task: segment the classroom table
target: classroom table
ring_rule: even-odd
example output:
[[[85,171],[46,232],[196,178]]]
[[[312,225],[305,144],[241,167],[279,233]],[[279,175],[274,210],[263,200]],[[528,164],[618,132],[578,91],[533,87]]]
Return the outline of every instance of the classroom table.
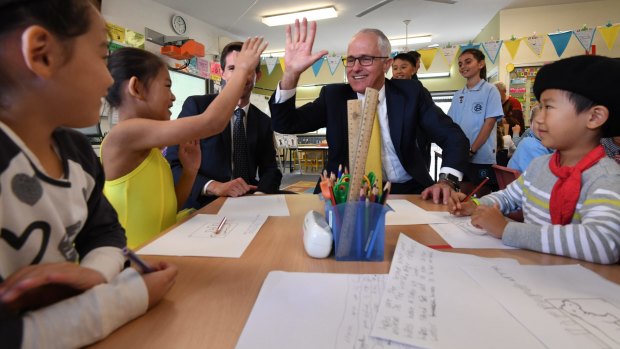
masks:
[[[388,273],[398,236],[401,232],[423,244],[440,248],[447,243],[427,225],[386,226],[385,262],[336,262],[332,256],[325,259],[312,259],[303,250],[302,225],[304,214],[313,209],[323,213],[323,205],[315,194],[285,195],[291,217],[269,217],[240,259],[225,258],[145,256],[146,260],[152,262],[163,260],[175,264],[179,270],[176,283],[162,302],[144,315],[125,325],[100,342],[91,347],[96,348],[234,348],[256,300],[263,282],[269,272],[275,270],[294,272],[335,273]],[[461,249],[441,248],[442,251],[472,254],[487,257],[515,258],[522,264],[556,265],[561,264],[579,264],[620,285],[620,265],[604,266],[562,257],[523,250],[491,249]],[[426,210],[443,211],[447,207],[422,200],[418,195],[392,195],[392,199],[407,199]],[[203,208],[199,212],[216,214],[226,198],[220,198]]]

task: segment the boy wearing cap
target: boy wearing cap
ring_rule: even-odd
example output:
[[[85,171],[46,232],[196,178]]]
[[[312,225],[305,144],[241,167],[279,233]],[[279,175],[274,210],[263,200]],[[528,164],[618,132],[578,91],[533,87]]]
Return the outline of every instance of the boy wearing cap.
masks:
[[[554,153],[534,159],[522,176],[504,190],[488,195],[477,200],[460,203],[464,195],[456,192],[450,200],[449,208],[452,213],[458,215],[472,215],[472,224],[486,230],[491,235],[501,239],[507,245],[604,264],[618,263],[620,255],[620,166],[606,156],[599,140],[603,137],[620,136],[620,89],[614,80],[620,75],[620,61],[600,56],[578,56],[561,60],[541,68],[535,80],[534,92],[541,105],[541,111],[536,120],[542,142],[545,147],[557,149]],[[523,209],[524,223],[508,221],[502,215],[518,209]]]

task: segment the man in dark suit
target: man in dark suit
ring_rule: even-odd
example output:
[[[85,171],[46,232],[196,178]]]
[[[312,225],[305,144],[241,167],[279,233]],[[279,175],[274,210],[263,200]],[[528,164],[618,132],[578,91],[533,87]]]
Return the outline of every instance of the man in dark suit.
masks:
[[[190,195],[183,208],[199,208],[221,196],[237,197],[251,192],[260,193],[278,193],[282,175],[277,165],[273,131],[269,117],[249,102],[251,93],[256,80],[260,78],[260,65],[257,65],[256,74],[248,79],[243,94],[238,103],[238,107],[228,127],[220,134],[200,140],[202,159],[200,167]],[[242,42],[232,42],[223,49],[220,60],[223,68],[222,89],[235,68],[235,60],[242,46]],[[187,98],[178,117],[185,117],[202,113],[216,97],[216,95],[201,95]],[[182,173],[182,167],[178,155],[178,145],[167,149],[166,157],[170,163],[176,183]],[[255,179],[258,171],[259,180]]]
[[[435,202],[442,200],[446,204],[451,190],[457,189],[468,160],[469,142],[459,127],[436,106],[417,80],[386,80],[385,75],[392,63],[390,56],[391,47],[388,39],[381,31],[374,29],[365,29],[357,33],[350,41],[345,62],[348,84],[331,84],[323,87],[318,98],[314,101],[296,109],[294,100],[295,90],[301,73],[328,52],[324,51],[312,54],[312,48],[317,24],[312,22],[309,29],[305,18],[302,23],[296,22],[294,36],[290,25],[286,31],[285,67],[282,79],[270,101],[273,129],[280,133],[303,133],[326,127],[329,147],[327,170],[336,173],[339,164],[348,164],[347,99],[364,99],[365,88],[371,87],[380,91],[378,113],[381,135],[381,162],[384,179],[392,182],[392,193],[422,193],[423,198],[432,197]],[[416,142],[419,132],[424,132],[430,141],[437,143],[443,150],[443,159],[439,182],[435,183],[430,176],[421,151]]]

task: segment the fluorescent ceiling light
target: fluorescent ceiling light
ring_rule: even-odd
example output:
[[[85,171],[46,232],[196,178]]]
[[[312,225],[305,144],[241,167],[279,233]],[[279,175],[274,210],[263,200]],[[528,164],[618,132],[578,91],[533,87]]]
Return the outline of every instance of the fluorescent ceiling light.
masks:
[[[417,74],[418,78],[422,79],[427,78],[433,78],[448,77],[450,76],[450,72],[438,72],[434,73],[419,73]]]
[[[337,12],[334,6],[322,8],[302,11],[277,15],[267,16],[262,17],[262,22],[269,26],[276,26],[289,24],[294,23],[296,19],[302,20],[305,17],[309,21],[313,21],[337,17]]]
[[[413,36],[407,37],[407,40],[404,39],[406,38],[390,39],[391,46],[395,47],[403,46],[411,44],[427,43],[432,41],[432,35],[425,35],[421,36]]]
[[[432,44],[430,45],[426,46],[429,48],[439,47],[439,44]]]
[[[270,52],[263,52],[263,54],[261,54],[261,57],[284,57],[285,51],[272,51]]]

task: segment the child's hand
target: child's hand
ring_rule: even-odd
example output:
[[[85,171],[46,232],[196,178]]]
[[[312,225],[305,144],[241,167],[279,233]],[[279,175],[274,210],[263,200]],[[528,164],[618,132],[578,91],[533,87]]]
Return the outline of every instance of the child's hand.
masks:
[[[463,193],[457,192],[453,192],[448,200],[448,211],[452,214],[458,216],[470,216],[473,212],[477,206],[470,200],[464,202],[460,202],[467,196]]]
[[[239,71],[243,74],[249,74],[255,71],[256,68],[259,63],[260,56],[267,46],[268,44],[267,42],[263,42],[263,37],[255,37],[253,38],[248,38],[244,43],[235,61],[235,72]]]
[[[508,223],[507,221],[499,209],[497,204],[492,207],[483,205],[477,206],[475,210],[472,215],[471,223],[476,227],[484,229],[491,235],[497,238],[502,238],[503,234],[505,228]]]
[[[0,301],[5,304],[8,308],[16,310],[35,309],[52,304],[80,293],[106,281],[102,274],[93,269],[82,267],[77,264],[65,262],[63,263],[47,263],[27,266],[14,273],[0,285]]]
[[[179,159],[183,168],[191,173],[197,173],[201,163],[201,157],[200,140],[194,140],[179,145],[179,152],[178,150]]]
[[[164,262],[160,262],[155,266],[151,266],[158,271],[142,275],[148,291],[149,301],[149,309],[158,303],[174,284],[178,271],[176,266]]]
[[[519,124],[515,124],[512,128],[512,132],[513,136],[518,136],[520,134],[521,128]]]

